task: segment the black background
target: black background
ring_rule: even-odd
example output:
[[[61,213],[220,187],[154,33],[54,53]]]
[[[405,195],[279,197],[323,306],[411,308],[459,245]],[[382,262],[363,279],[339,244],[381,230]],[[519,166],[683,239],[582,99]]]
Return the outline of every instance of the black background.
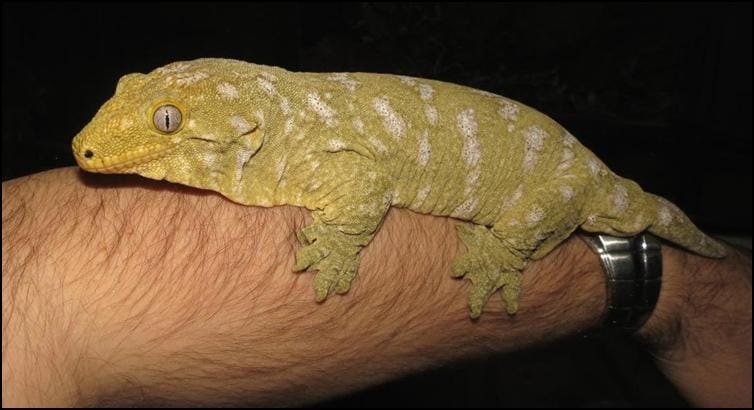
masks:
[[[95,4],[2,4],[2,179],[6,180],[52,168],[74,165],[69,142],[113,92],[118,77],[129,72],[146,72],[173,61],[203,57],[227,57],[299,71],[366,71],[396,73],[456,82],[511,97],[541,110],[560,122],[616,172],[640,183],[646,190],[670,198],[710,233],[751,234],[751,3],[595,4],[324,4],[303,3],[243,4],[206,3]],[[628,403],[684,404],[650,364],[649,358],[634,344],[601,335],[581,336],[550,347],[484,361],[456,364],[326,404],[331,405],[589,405]]]

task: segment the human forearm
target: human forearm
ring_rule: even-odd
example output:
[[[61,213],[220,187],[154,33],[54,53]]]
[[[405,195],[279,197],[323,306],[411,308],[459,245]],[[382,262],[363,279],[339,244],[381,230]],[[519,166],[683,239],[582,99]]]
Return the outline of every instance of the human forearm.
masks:
[[[77,182],[69,169],[35,176],[37,185],[59,177],[69,182],[57,195],[70,205],[62,213],[61,204],[47,205],[47,201],[34,202],[26,213],[44,215],[65,214],[54,227],[42,218],[26,218],[26,225],[47,222],[48,226],[22,226],[21,230],[47,230],[40,244],[52,254],[40,253],[48,272],[56,272],[55,281],[43,275],[49,323],[46,336],[72,362],[56,372],[74,374],[68,397],[77,400],[133,400],[140,397],[150,402],[223,404],[228,403],[281,404],[308,401],[372,384],[416,370],[468,356],[518,348],[575,332],[597,323],[604,305],[604,285],[595,257],[579,258],[588,252],[580,241],[572,241],[544,260],[528,267],[521,310],[514,318],[505,315],[500,300],[492,301],[486,314],[476,323],[469,321],[464,292],[467,284],[449,279],[450,259],[462,249],[455,238],[454,221],[394,211],[365,252],[359,281],[349,294],[318,305],[313,302],[310,276],[291,274],[296,229],[306,223],[308,212],[293,208],[258,209],[230,204],[219,196],[122,186],[115,189],[93,189]],[[12,253],[4,259],[4,281],[7,268],[19,269]],[[4,219],[13,208],[11,202],[3,205]],[[7,352],[13,354],[17,339],[11,341]],[[25,192],[14,192],[14,199],[21,200]],[[39,192],[42,186],[23,188]]]

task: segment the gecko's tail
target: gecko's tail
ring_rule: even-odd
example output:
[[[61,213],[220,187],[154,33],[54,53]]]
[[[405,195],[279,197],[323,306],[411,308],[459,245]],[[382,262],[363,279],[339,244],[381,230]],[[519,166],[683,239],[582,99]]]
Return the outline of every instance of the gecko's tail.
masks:
[[[597,202],[597,207],[590,210],[582,227],[585,231],[596,232],[603,232],[619,236],[628,235],[634,235],[646,230],[655,235],[705,257],[721,258],[727,254],[725,246],[702,232],[693,223],[679,208],[669,201],[658,196],[645,192],[635,182],[615,176],[612,177],[599,196],[606,199]]]
[[[725,246],[718,241],[710,237],[697,228],[689,218],[676,206],[668,200],[652,194],[644,193],[655,205],[656,213],[656,218],[648,228],[649,232],[683,247],[705,257],[720,258],[725,257],[727,253]]]

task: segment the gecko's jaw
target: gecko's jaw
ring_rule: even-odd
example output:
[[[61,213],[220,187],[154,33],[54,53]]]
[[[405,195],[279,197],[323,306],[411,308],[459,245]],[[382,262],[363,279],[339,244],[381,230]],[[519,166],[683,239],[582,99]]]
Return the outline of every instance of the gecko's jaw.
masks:
[[[141,147],[125,153],[117,155],[105,156],[98,155],[90,149],[82,149],[78,143],[74,142],[73,147],[74,156],[79,166],[86,171],[100,173],[123,173],[134,167],[154,160],[164,156],[170,151],[176,147],[176,144]]]

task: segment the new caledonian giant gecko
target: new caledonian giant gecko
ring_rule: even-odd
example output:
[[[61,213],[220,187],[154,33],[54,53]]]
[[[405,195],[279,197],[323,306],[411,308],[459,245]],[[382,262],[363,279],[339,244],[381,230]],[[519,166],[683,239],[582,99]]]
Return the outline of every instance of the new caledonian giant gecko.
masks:
[[[105,173],[131,173],[215,191],[237,203],[265,207],[287,204],[311,209],[314,222],[297,233],[303,246],[296,254],[295,270],[317,270],[314,280],[315,299],[323,302],[330,294],[347,292],[358,272],[360,251],[372,240],[390,206],[459,219],[458,234],[468,250],[452,263],[453,276],[470,279],[469,305],[472,317],[478,317],[490,296],[500,289],[509,314],[517,312],[523,269],[527,261],[544,257],[576,229],[625,236],[648,231],[699,254],[711,257],[724,257],[726,248],[698,230],[676,205],[644,191],[634,182],[617,176],[554,120],[523,104],[501,96],[450,83],[402,76],[366,73],[298,73],[279,68],[225,59],[202,59],[170,64],[146,74],[127,74],[119,80],[115,94],[73,140],[72,147],[77,163],[86,171]]]

